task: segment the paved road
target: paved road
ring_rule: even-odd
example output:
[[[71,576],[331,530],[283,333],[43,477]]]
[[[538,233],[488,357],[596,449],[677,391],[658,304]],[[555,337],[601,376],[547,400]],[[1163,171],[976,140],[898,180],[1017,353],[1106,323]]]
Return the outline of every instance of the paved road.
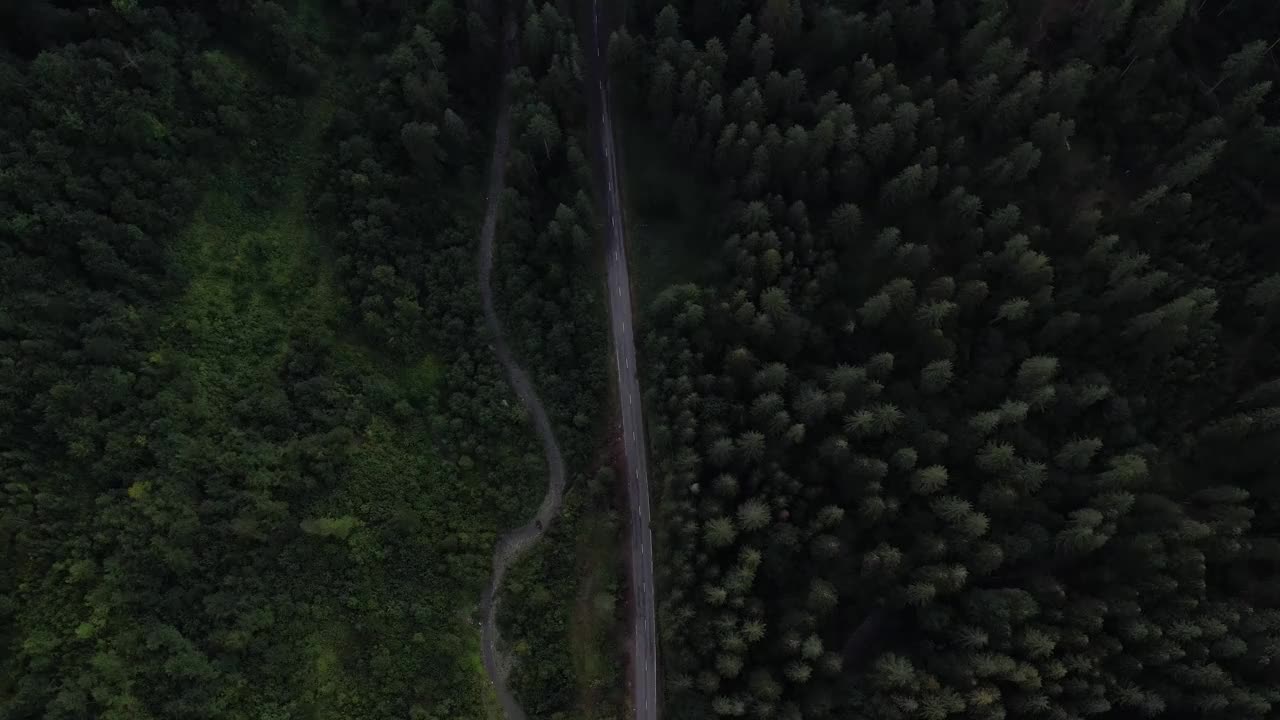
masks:
[[[632,686],[635,720],[656,720],[659,712],[658,697],[657,647],[652,537],[650,525],[650,500],[645,437],[634,340],[634,325],[618,176],[605,56],[609,31],[608,18],[602,18],[599,0],[593,0],[590,59],[596,71],[591,74],[597,95],[592,105],[599,117],[598,144],[605,188],[607,289],[619,395],[630,512],[630,560],[633,598],[632,659]]]
[[[503,189],[510,132],[509,91],[505,78],[514,53],[514,25],[509,13],[504,24],[503,83],[498,102],[498,114],[490,171],[486,210],[480,233],[479,281],[484,317],[491,334],[494,351],[514,391],[533,419],[535,428],[543,444],[548,467],[548,488],[537,513],[527,524],[511,531],[499,538],[494,554],[491,579],[482,596],[480,608],[482,617],[481,634],[483,663],[508,720],[524,720],[526,715],[506,686],[511,664],[500,653],[496,618],[499,590],[506,571],[517,558],[545,532],[560,509],[565,483],[565,473],[563,459],[548,416],[527,374],[516,362],[506,341],[501,321],[494,308],[491,281],[497,215]]]

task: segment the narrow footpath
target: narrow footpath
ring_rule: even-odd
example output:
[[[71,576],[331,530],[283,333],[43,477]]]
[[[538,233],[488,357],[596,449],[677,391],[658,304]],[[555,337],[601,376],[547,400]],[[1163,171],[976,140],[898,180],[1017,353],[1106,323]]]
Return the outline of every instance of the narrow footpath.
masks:
[[[491,334],[495,354],[519,400],[529,413],[543,445],[548,467],[548,488],[537,513],[528,523],[510,531],[499,538],[494,552],[491,579],[482,596],[480,606],[482,617],[481,635],[483,664],[501,704],[507,720],[523,720],[527,717],[506,685],[511,663],[499,651],[499,633],[496,619],[499,593],[505,572],[548,528],[561,507],[565,481],[564,462],[548,416],[527,373],[516,363],[506,339],[500,319],[495,310],[491,282],[497,214],[504,186],[510,131],[509,88],[506,79],[514,55],[515,31],[512,16],[509,11],[504,22],[504,45],[501,88],[498,100],[498,113],[490,171],[486,210],[480,234],[479,281],[484,317]]]

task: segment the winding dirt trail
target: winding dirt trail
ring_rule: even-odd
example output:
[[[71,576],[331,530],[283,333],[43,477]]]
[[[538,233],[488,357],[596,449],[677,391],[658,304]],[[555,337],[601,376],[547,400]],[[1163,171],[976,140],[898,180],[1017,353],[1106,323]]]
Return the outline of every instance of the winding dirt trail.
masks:
[[[528,375],[516,362],[505,337],[501,321],[495,310],[491,283],[497,215],[503,190],[510,132],[509,88],[506,78],[514,52],[515,31],[512,16],[508,12],[504,25],[503,80],[498,101],[498,113],[490,171],[486,210],[480,234],[479,281],[484,316],[492,337],[493,348],[512,388],[532,418],[536,432],[542,440],[548,468],[548,488],[538,511],[528,523],[500,536],[493,557],[491,579],[481,598],[482,627],[481,632],[483,663],[508,720],[525,720],[526,716],[507,686],[511,663],[498,651],[499,633],[496,619],[499,591],[505,573],[521,554],[542,536],[560,509],[565,483],[564,461],[547,413]]]

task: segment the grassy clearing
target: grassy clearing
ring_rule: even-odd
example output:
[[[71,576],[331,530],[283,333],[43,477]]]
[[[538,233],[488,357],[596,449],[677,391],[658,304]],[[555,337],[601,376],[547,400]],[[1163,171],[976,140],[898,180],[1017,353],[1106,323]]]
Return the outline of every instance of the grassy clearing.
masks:
[[[307,507],[307,515],[317,517],[357,517],[362,525],[350,535],[344,552],[359,570],[343,574],[345,597],[333,598],[325,612],[333,629],[351,628],[338,652],[348,658],[340,676],[307,675],[299,679],[301,687],[314,682],[312,692],[327,699],[316,719],[355,717],[366,706],[364,696],[385,693],[386,687],[371,689],[370,682],[401,683],[400,691],[424,707],[449,707],[461,717],[479,717],[488,690],[480,664],[478,636],[469,614],[483,582],[483,561],[492,544],[492,532],[482,530],[484,509],[472,504],[473,516],[457,515],[457,509],[469,507],[456,497],[458,479],[433,456],[426,427],[417,422],[394,422],[376,416],[364,430],[351,458],[350,476],[341,488]]]
[[[171,323],[162,337],[182,337],[186,343],[176,349],[191,360],[208,399],[216,405],[265,372],[274,372],[287,349],[286,339],[291,328],[332,324],[342,311],[341,302],[322,267],[320,243],[306,222],[307,186],[323,160],[320,138],[333,113],[333,104],[324,91],[305,104],[298,133],[283,149],[287,170],[279,176],[273,206],[261,209],[254,200],[256,182],[242,161],[233,161],[213,179],[186,232],[177,241],[174,260],[180,274],[189,279],[186,291],[170,313]],[[247,69],[243,82],[253,81]]]
[[[710,222],[709,208],[714,207],[714,201],[706,187],[678,165],[652,131],[640,123],[627,123],[623,132],[624,154],[623,182],[628,224],[627,230],[636,296],[642,313],[661,290],[670,285],[686,282],[701,282],[709,278],[713,266],[712,261],[721,244]]]
[[[243,175],[233,167],[218,178],[197,211],[192,224],[179,243],[178,262],[191,281],[172,315],[174,328],[187,342],[179,348],[194,364],[207,398],[215,405],[234,395],[243,384],[275,370],[284,354],[289,330],[337,315],[339,304],[329,280],[317,272],[318,256],[313,236],[306,230],[300,190],[278,209],[255,211],[243,193]]]

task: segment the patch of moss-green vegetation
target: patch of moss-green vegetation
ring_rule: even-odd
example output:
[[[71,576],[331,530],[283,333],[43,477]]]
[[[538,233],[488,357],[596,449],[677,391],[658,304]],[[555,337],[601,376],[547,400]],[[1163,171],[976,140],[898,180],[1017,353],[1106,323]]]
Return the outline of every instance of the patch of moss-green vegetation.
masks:
[[[430,355],[404,362],[364,346],[344,325],[350,307],[335,286],[320,233],[308,223],[307,188],[321,161],[321,135],[332,106],[323,93],[306,104],[298,132],[281,151],[284,171],[265,188],[235,162],[213,179],[178,247],[175,261],[187,288],[168,314],[156,360],[180,366],[183,380],[168,405],[175,413],[196,415],[218,445],[246,407],[283,395],[314,392],[339,396],[316,403],[342,416],[316,424],[335,427],[299,443],[334,443],[319,461],[331,463],[332,479],[297,497],[300,537],[283,550],[272,626],[260,630],[281,653],[251,695],[274,712],[320,720],[391,716],[406,709],[439,717],[482,717],[488,690],[479,661],[478,632],[471,614],[485,581],[498,523],[492,497],[485,491],[487,467],[513,463],[515,448],[463,466],[437,456],[431,417],[442,408],[447,367]],[[297,448],[283,441],[255,444],[259,452],[289,456]],[[298,436],[312,423],[295,415],[285,432]],[[291,376],[316,374],[291,387]],[[305,476],[316,471],[303,465],[295,470]]]
[[[460,717],[478,717],[485,687],[478,659],[478,637],[469,611],[485,578],[485,563],[493,541],[492,529],[484,528],[484,509],[456,495],[460,485],[474,483],[474,478],[461,480],[435,457],[423,426],[413,422],[401,425],[375,416],[351,455],[348,480],[326,497],[308,505],[309,516],[353,520],[350,532],[325,541],[333,555],[330,580],[343,588],[343,593],[328,593],[320,608],[330,627],[339,629],[340,640],[331,654],[317,654],[315,666],[300,670],[297,684],[322,699],[313,718],[359,717],[387,696],[407,698],[420,708],[446,709]],[[339,673],[323,673],[333,656],[345,657]]]
[[[246,199],[243,174],[233,168],[219,177],[198,209],[194,221],[179,245],[178,262],[191,281],[171,316],[172,330],[166,337],[181,337],[177,349],[190,360],[208,400],[215,404],[235,395],[239,387],[275,371],[286,350],[290,327],[306,327],[337,314],[339,303],[327,278],[316,272],[319,254],[307,228],[299,191],[277,208],[258,210]]]
[[[181,338],[176,349],[192,360],[212,399],[234,393],[234,387],[218,387],[223,381],[240,386],[276,368],[286,349],[289,328],[332,324],[342,308],[322,265],[320,246],[314,231],[307,224],[307,186],[324,158],[320,139],[334,109],[326,87],[304,104],[296,131],[263,148],[268,139],[251,139],[243,157],[233,161],[213,178],[186,232],[178,240],[174,257],[178,273],[187,281],[186,290],[172,310],[164,338]],[[215,51],[205,54],[219,59],[208,64],[236,76],[234,84],[246,86],[258,80],[241,59]],[[274,155],[280,171],[267,179],[259,177],[255,156],[268,151]]]

